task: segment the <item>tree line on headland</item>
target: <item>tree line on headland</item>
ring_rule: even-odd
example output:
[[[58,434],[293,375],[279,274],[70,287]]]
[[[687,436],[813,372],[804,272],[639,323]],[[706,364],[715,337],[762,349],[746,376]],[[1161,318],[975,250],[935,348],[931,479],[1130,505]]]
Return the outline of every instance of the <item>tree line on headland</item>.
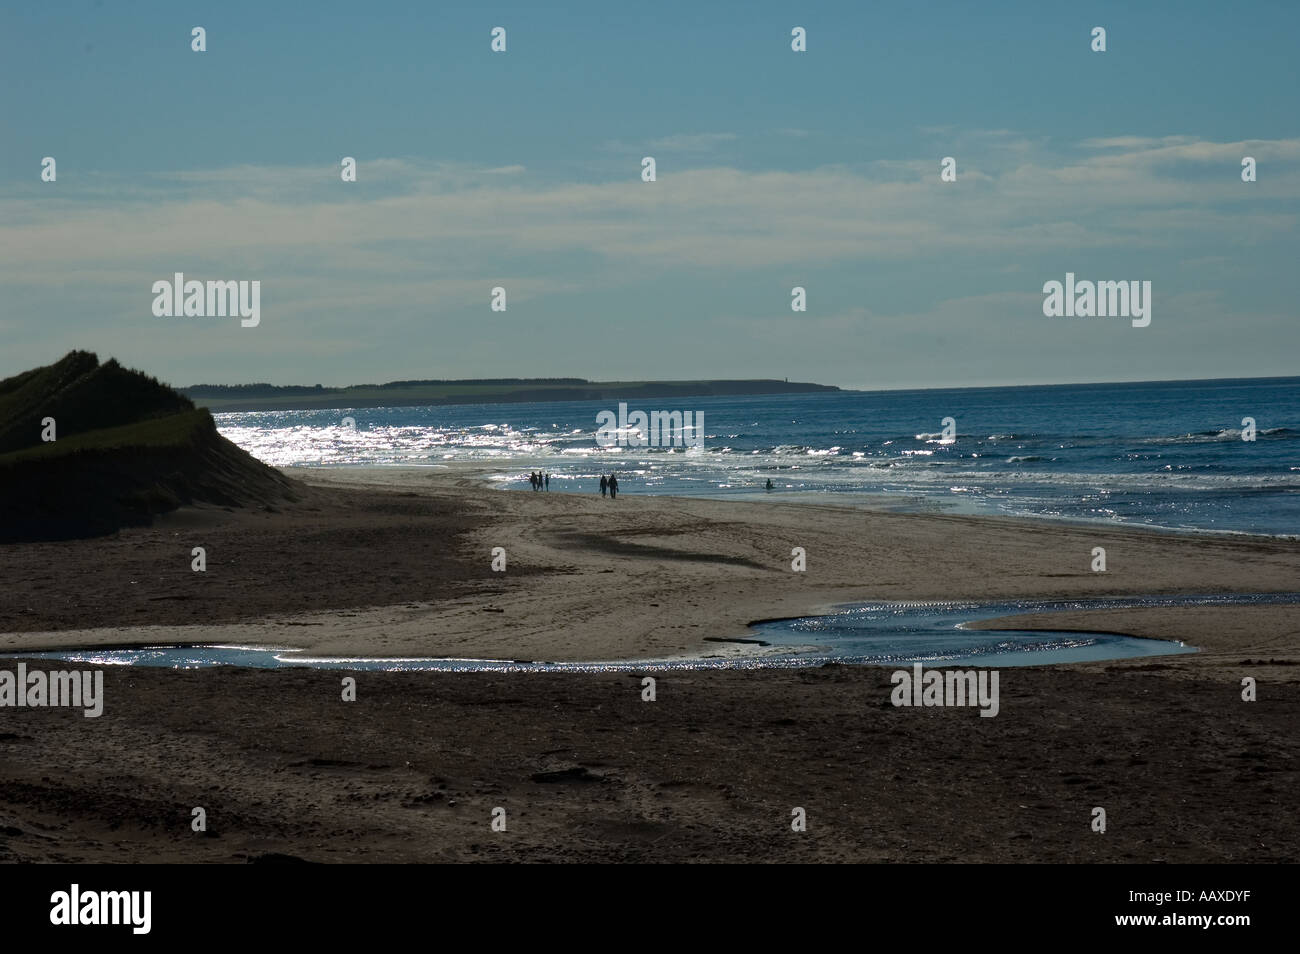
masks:
[[[833,386],[768,379],[618,382],[594,382],[579,378],[503,378],[495,379],[438,380],[412,380],[334,388],[320,386],[255,384],[227,385],[203,384],[177,389],[197,405],[216,412],[231,411],[292,410],[497,403],[525,403],[555,401],[616,400],[799,393],[840,390]]]

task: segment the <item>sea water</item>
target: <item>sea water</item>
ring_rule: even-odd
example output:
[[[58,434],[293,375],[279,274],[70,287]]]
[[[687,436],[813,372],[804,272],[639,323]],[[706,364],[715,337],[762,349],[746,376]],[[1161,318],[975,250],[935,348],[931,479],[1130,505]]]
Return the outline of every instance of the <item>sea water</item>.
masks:
[[[616,470],[622,493],[727,496],[763,495],[783,500],[862,503],[901,510],[935,510],[1290,536],[1300,534],[1300,378],[1264,379],[684,398],[627,400],[633,410],[688,410],[704,416],[701,448],[602,446],[596,439],[599,413],[617,410],[617,402],[597,401],[216,414],[220,432],[262,460],[276,466],[476,464],[490,468],[490,481],[503,488],[528,489],[526,474],[537,469],[551,473],[551,490],[596,493],[600,474]],[[1245,418],[1255,421],[1254,441],[1243,439]],[[945,436],[944,418],[953,418],[952,437]]]

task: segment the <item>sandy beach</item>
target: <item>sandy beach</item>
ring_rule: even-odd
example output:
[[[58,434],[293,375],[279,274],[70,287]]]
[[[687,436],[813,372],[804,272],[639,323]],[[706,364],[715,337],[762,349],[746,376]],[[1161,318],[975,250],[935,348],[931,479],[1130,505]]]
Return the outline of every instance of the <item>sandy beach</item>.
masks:
[[[0,617],[0,649],[213,642],[281,645],[343,656],[446,656],[565,661],[665,658],[717,650],[711,639],[746,638],[751,621],[817,614],[845,602],[868,599],[935,600],[1191,593],[1286,592],[1300,588],[1300,544],[1259,537],[1194,535],[937,514],[904,514],[828,504],[776,503],[623,495],[615,502],[593,495],[486,490],[479,470],[438,471],[422,468],[295,470],[314,490],[299,504],[271,514],[192,509],[164,519],[152,528],[76,543],[33,544],[2,550],[10,596]],[[1110,611],[1097,623],[1080,613],[1070,619],[1078,627],[1130,633],[1126,620],[1142,620],[1139,635],[1184,638],[1207,651],[1275,651],[1295,634],[1295,614],[1286,607],[1251,607],[1204,615],[1199,611]],[[208,570],[191,572],[191,547],[206,547]],[[1107,573],[1089,570],[1096,545],[1107,549]],[[506,549],[506,572],[491,571],[492,550]],[[807,553],[807,571],[790,569],[795,546]]]
[[[656,702],[642,702],[638,675],[361,673],[356,703],[340,701],[340,672],[109,669],[103,717],[49,709],[6,710],[1,735],[0,856],[10,860],[349,860],[1296,861],[1300,856],[1290,799],[1300,747],[1300,610],[1293,606],[1110,609],[1017,621],[1023,628],[1088,629],[1186,641],[1202,651],[1177,657],[1003,670],[999,717],[981,720],[975,710],[893,708],[887,669],[832,666],[790,671],[672,673],[660,677]],[[195,509],[100,540],[0,546],[6,598],[0,604],[0,647],[9,653],[58,647],[218,642],[299,647],[327,655],[452,656],[540,660],[633,660],[717,652],[755,620],[806,615],[849,601],[1294,591],[1300,578],[1300,548],[1290,540],[1186,534],[792,503],[495,491],[474,472],[362,468],[292,472],[312,485],[299,502],[270,513]],[[190,831],[190,808],[203,805],[212,821],[206,836]],[[1091,808],[1104,805],[1112,820],[1104,836],[1089,830]],[[191,547],[207,548],[207,573],[190,571]],[[808,810],[808,832],[790,831],[791,808]],[[1107,548],[1108,572],[1089,570],[1093,547]],[[507,832],[489,829],[491,809],[507,808]],[[1258,702],[1240,700],[1245,675],[1258,680]],[[506,548],[507,572],[491,571],[492,548]],[[807,572],[791,571],[793,547],[806,549]]]

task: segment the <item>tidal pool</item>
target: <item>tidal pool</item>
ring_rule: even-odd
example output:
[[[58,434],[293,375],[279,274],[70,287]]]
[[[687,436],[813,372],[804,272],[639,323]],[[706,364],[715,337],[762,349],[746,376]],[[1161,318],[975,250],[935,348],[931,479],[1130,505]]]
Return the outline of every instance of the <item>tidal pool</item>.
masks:
[[[588,672],[726,668],[789,668],[834,663],[864,665],[976,665],[987,667],[1042,665],[1192,653],[1197,649],[1182,642],[1138,638],[1102,632],[1083,632],[968,629],[966,624],[1007,615],[1137,607],[1250,605],[1299,602],[1300,593],[1196,596],[1151,596],[1107,599],[920,602],[879,601],[848,604],[827,615],[767,621],[753,625],[748,639],[715,640],[719,653],[680,658],[579,662],[453,658],[322,657],[290,648],[218,645],[137,647],[1,654],[0,658],[46,658],[91,665],[127,665],[187,669],[227,666],[392,671]]]

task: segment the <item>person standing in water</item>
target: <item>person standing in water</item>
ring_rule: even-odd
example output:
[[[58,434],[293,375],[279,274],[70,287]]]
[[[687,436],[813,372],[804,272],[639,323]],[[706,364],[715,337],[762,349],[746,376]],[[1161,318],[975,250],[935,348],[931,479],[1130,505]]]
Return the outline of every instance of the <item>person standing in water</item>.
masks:
[[[544,475],[544,483],[545,491],[549,493],[549,479],[550,477],[549,472]]]
[[[605,497],[607,493],[608,483],[604,474],[602,473],[599,486],[602,497]]]

